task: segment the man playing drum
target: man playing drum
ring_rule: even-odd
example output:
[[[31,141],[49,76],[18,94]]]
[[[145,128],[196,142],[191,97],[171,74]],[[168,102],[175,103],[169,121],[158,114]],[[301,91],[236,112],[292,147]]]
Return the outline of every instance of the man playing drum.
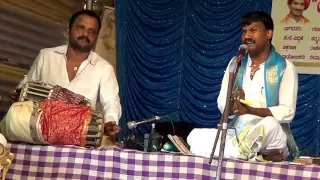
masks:
[[[87,10],[81,10],[72,15],[67,32],[69,39],[69,44],[52,48],[42,49],[26,76],[19,84],[17,89],[19,89],[28,82],[34,80],[44,82],[54,86],[58,85],[84,97],[90,100],[90,104],[93,111],[96,109],[97,100],[100,100],[103,107],[104,134],[112,137],[116,137],[121,128],[117,125],[121,116],[121,107],[118,93],[119,89],[113,66],[97,54],[91,50],[96,42],[101,25],[100,18],[93,11]],[[18,97],[18,90],[12,95],[12,99],[16,101]]]

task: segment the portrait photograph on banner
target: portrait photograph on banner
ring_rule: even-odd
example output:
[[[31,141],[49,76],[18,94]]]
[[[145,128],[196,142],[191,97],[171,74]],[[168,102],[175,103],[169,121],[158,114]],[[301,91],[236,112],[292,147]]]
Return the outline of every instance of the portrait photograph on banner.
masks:
[[[272,12],[271,14],[274,21],[275,30],[274,31],[273,43],[276,49],[284,58],[293,62],[296,67],[298,73],[307,74],[320,74],[320,20],[320,0],[273,0],[272,5]]]

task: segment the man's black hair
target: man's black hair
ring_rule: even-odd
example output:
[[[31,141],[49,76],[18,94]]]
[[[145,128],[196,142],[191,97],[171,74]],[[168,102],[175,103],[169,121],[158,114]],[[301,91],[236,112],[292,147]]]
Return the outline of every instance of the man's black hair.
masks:
[[[274,30],[274,26],[273,21],[271,17],[268,13],[261,11],[253,11],[246,14],[242,17],[242,27],[249,25],[255,22],[259,22],[261,21],[264,25],[266,29],[271,29],[272,31]]]
[[[69,22],[69,28],[71,29],[72,26],[76,18],[79,17],[79,16],[84,14],[90,16],[90,17],[94,17],[98,22],[99,28],[98,26],[98,31],[100,30],[101,26],[101,22],[100,18],[94,11],[90,10],[81,10],[77,12],[72,15]]]

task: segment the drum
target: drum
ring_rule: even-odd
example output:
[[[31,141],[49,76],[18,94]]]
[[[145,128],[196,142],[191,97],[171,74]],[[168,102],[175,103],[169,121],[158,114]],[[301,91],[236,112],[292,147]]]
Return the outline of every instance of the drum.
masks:
[[[19,98],[20,103],[21,102],[26,101],[40,102],[43,101],[48,98],[50,98],[53,91],[53,85],[39,81],[31,81],[23,85]]]
[[[90,100],[81,95],[75,93],[65,88],[56,85],[56,86],[51,85],[51,84],[39,81],[32,80],[23,85],[23,86],[20,93],[19,100],[20,102],[27,101],[32,101],[36,103],[38,103],[50,98],[62,101],[68,104],[77,104],[81,105],[90,106]]]
[[[49,99],[38,104],[31,101],[17,102],[12,104],[8,112],[4,118],[0,123],[0,130],[1,132],[7,140],[25,142],[35,144],[67,145],[75,145],[83,147],[87,147],[96,148],[101,146],[104,129],[104,122],[102,114],[94,112],[90,109],[90,107],[78,105],[67,105],[60,101]],[[41,104],[45,104],[43,108],[41,110]],[[52,114],[52,109],[56,112]]]
[[[103,117],[101,114],[97,113],[93,113],[90,122],[83,127],[83,134],[81,142],[81,146],[95,148],[100,147],[102,142],[102,138],[104,133],[104,122]]]
[[[38,81],[31,81],[23,85],[20,95],[19,103],[13,104],[8,113],[9,114],[6,118],[8,122],[3,124],[9,127],[10,121],[14,121],[17,126],[15,128],[12,124],[9,129],[20,129],[19,134],[7,133],[8,139],[12,141],[20,141],[38,144],[51,144],[78,145],[84,147],[89,147],[96,148],[101,146],[104,132],[104,121],[101,113],[90,111],[90,113],[86,115],[87,109],[90,109],[90,100],[65,88]],[[16,116],[17,111],[20,114],[24,113],[24,116]],[[51,116],[51,109],[55,109],[55,113]],[[65,127],[73,130],[70,131],[64,131]],[[79,113],[85,115],[79,117]],[[63,128],[60,124],[64,124]],[[73,113],[76,115],[69,115]],[[50,114],[46,114],[47,111]]]

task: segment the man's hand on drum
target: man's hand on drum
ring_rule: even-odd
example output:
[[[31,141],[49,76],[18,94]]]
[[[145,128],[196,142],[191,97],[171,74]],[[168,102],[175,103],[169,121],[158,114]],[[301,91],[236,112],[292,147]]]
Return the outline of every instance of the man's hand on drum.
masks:
[[[104,125],[104,134],[107,136],[116,136],[120,131],[120,127],[115,123],[117,122],[111,121],[110,122],[106,122]]]
[[[10,99],[11,97],[11,102],[14,103],[18,101],[21,90],[22,89],[16,89],[12,91],[11,94]]]

